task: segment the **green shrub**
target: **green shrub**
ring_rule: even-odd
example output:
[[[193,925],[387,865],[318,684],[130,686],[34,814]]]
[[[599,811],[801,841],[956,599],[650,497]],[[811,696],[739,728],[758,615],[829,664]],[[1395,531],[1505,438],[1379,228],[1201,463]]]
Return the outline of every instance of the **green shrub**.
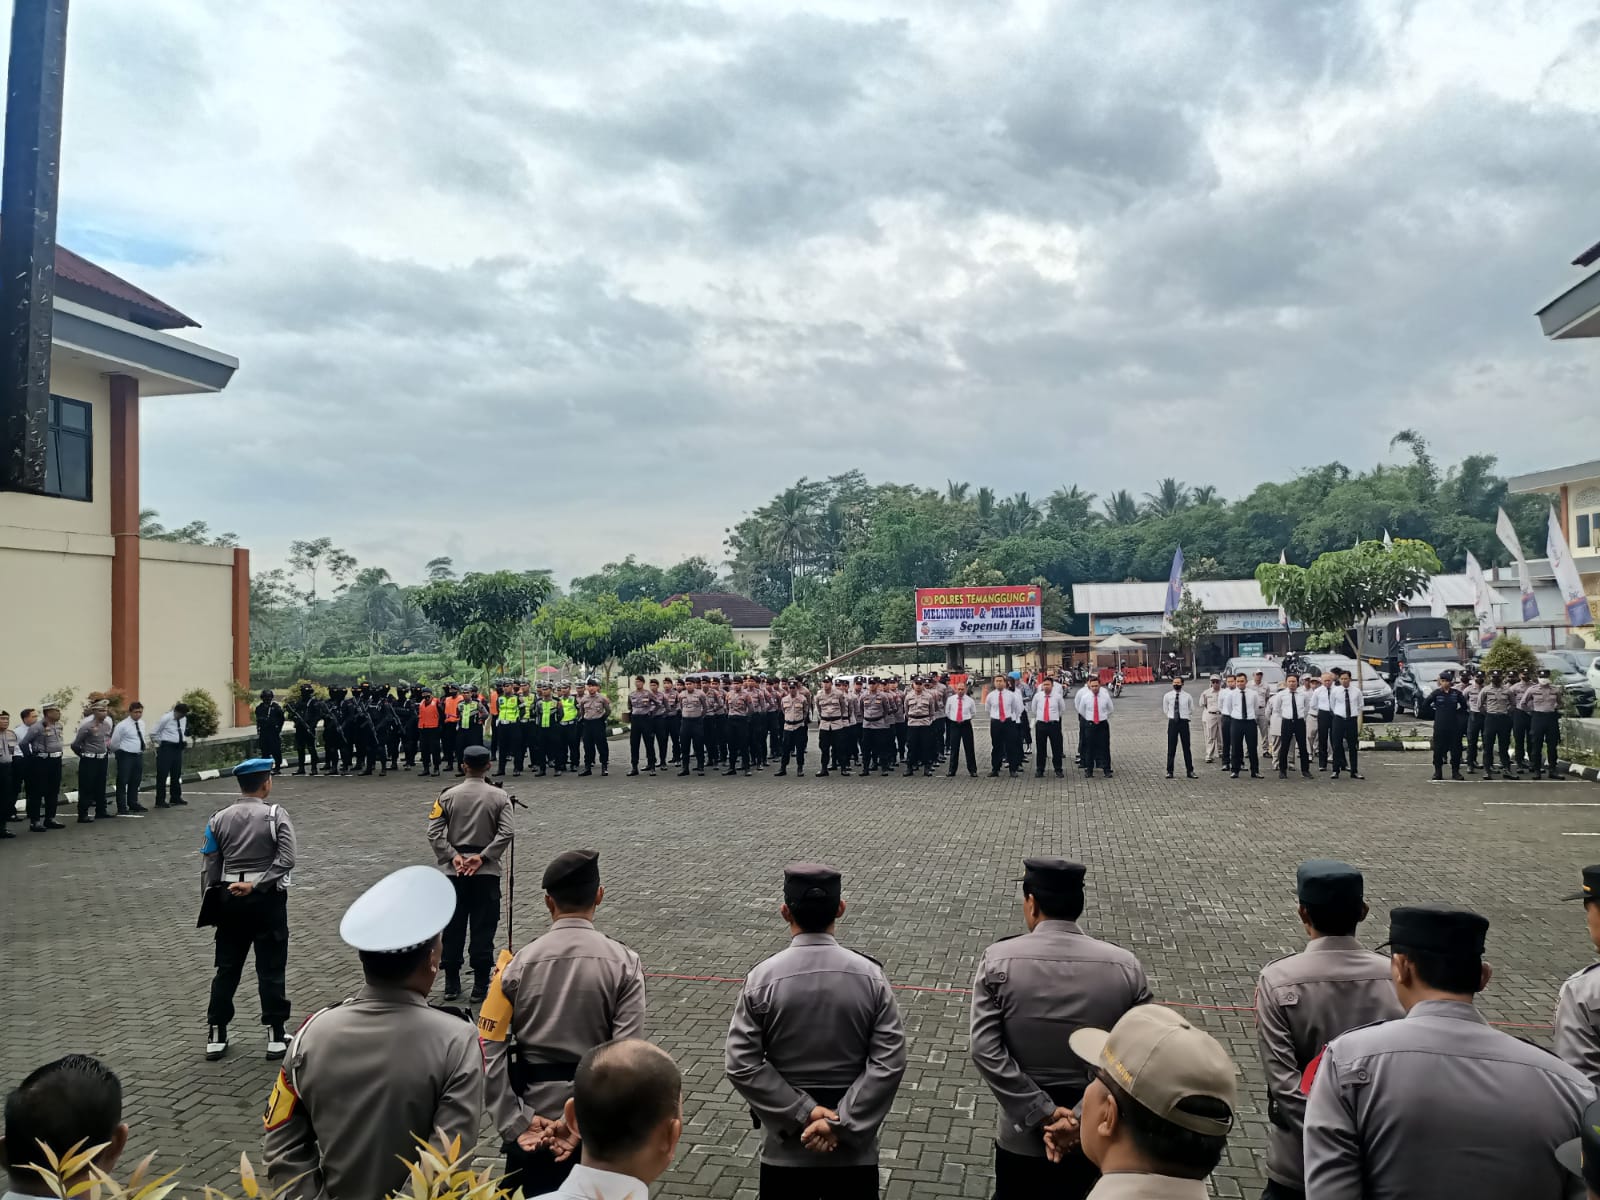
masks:
[[[1534,651],[1524,643],[1509,635],[1503,634],[1497,637],[1485,654],[1481,665],[1486,672],[1493,671],[1507,672],[1538,669],[1538,663]]]
[[[188,706],[187,728],[190,736],[196,738],[203,738],[213,736],[220,730],[220,715],[218,705],[209,692],[202,688],[194,688],[185,693],[181,698],[181,702]]]
[[[90,691],[86,701],[91,704],[102,699],[107,702],[109,712],[113,720],[119,721],[125,717],[129,700],[123,689],[114,687],[102,690]]]

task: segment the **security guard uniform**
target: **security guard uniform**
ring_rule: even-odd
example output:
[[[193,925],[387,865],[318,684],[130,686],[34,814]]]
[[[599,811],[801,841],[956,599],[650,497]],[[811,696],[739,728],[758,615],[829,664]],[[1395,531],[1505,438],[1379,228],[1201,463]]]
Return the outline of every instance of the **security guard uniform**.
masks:
[[[203,920],[215,925],[215,972],[210,990],[208,1060],[222,1057],[228,1046],[227,1027],[235,1016],[234,997],[247,958],[253,948],[261,1007],[261,1022],[269,1028],[267,1057],[282,1058],[286,1044],[284,1026],[291,1014],[285,981],[288,945],[287,890],[296,860],[295,834],[288,815],[279,805],[268,802],[273,760],[257,757],[235,765],[233,775],[240,785],[263,795],[241,795],[236,802],[212,815],[206,826],[202,848]]]
[[[1267,1082],[1269,1127],[1267,1152],[1268,1200],[1291,1200],[1305,1193],[1302,1146],[1306,1102],[1300,1086],[1305,1071],[1334,1037],[1360,1026],[1403,1016],[1385,956],[1364,949],[1354,936],[1315,936],[1304,951],[1275,960],[1262,969],[1256,987],[1255,1003],[1259,1051]],[[1302,906],[1361,906],[1365,884],[1361,872],[1337,860],[1314,860],[1301,864],[1297,873],[1297,897]]]
[[[1307,1105],[1304,1146],[1307,1195],[1318,1200],[1456,1200],[1462,1197],[1562,1196],[1570,1186],[1554,1156],[1557,1147],[1578,1135],[1583,1111],[1594,1097],[1594,1085],[1551,1053],[1490,1026],[1472,1003],[1435,998],[1414,1004],[1404,1018],[1353,1030],[1333,1040],[1319,1060]],[[1398,953],[1410,950],[1478,962],[1489,922],[1476,913],[1429,906],[1395,908],[1391,913],[1390,942]]]
[[[482,778],[489,765],[489,751],[478,745],[466,749],[463,764],[473,774],[463,782],[441,792],[429,814],[428,836],[441,871],[451,880],[456,898],[454,913],[444,931],[442,965],[446,979],[446,1000],[459,997],[463,949],[470,925],[470,959],[474,977],[473,1000],[485,999],[494,965],[494,947],[500,913],[502,857],[513,841],[512,801],[505,791]],[[502,712],[509,698],[502,696]]]
[[[1076,1108],[1091,1079],[1087,1065],[1069,1048],[1068,1039],[1078,1028],[1111,1028],[1129,1009],[1152,1000],[1142,965],[1132,952],[1086,935],[1075,921],[1044,916],[1043,909],[1028,933],[1002,939],[986,948],[971,988],[970,1045],[974,1065],[995,1096],[1000,1109],[995,1140],[996,1200],[1030,1200],[1034,1197],[1082,1198],[1092,1189],[1100,1173],[1080,1151],[1052,1164],[1045,1156],[1043,1129],[1059,1108]],[[1046,908],[1082,909],[1086,867],[1060,858],[1024,859],[1026,892]]]
[[[418,1138],[435,1144],[437,1153],[459,1136],[462,1163],[469,1162],[484,1108],[483,1059],[472,1024],[427,1005],[426,990],[438,965],[437,957],[420,960],[418,974],[408,981],[373,980],[372,967],[392,955],[406,955],[402,968],[424,944],[434,944],[452,911],[455,895],[440,873],[424,865],[400,869],[366,891],[347,911],[339,927],[343,941],[361,951],[369,982],[352,998],[314,1014],[295,1035],[264,1114],[264,1155],[269,1182],[289,1200],[379,1200],[408,1189],[409,1164],[419,1158]]]
[[[875,960],[841,946],[832,933],[795,933],[788,948],[758,964],[745,978],[726,1039],[725,1062],[728,1079],[749,1105],[762,1134],[759,1200],[861,1200],[878,1195],[878,1136],[905,1071],[906,1043],[900,1015],[883,969]],[[841,873],[826,865],[802,863],[785,868],[784,899],[790,905],[803,901],[837,906],[841,892]],[[838,1115],[828,1120],[838,1144],[829,1152],[809,1150],[800,1139],[818,1106]]]
[[[1553,1048],[1559,1057],[1594,1083],[1600,1086],[1600,969],[1600,963],[1594,963],[1570,976],[1561,987],[1554,1021]],[[1582,868],[1582,889],[1564,899],[1583,899],[1586,912],[1590,902],[1600,903],[1600,864]]]
[[[556,1162],[548,1147],[525,1152],[515,1139],[530,1128],[534,1118],[559,1119],[569,1098],[578,1060],[593,1047],[611,1040],[642,1035],[646,1006],[642,967],[637,954],[599,931],[590,918],[555,914],[550,930],[511,957],[498,972],[478,1018],[487,1065],[489,1115],[504,1141],[508,1192],[521,1186],[524,1196],[537,1196],[558,1188],[581,1156],[581,1149],[565,1162]],[[599,886],[598,852],[580,849],[559,855],[546,870],[542,881],[546,891]]]

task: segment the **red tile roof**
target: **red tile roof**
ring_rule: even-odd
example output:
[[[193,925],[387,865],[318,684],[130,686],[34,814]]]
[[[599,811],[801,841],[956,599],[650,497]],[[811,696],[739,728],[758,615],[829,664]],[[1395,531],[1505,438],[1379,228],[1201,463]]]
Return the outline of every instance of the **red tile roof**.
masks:
[[[770,628],[777,614],[772,610],[749,599],[732,593],[713,592],[709,593],[692,593],[669,597],[668,603],[687,597],[691,605],[691,614],[695,617],[703,617],[707,611],[719,610],[727,617],[735,629]]]
[[[55,267],[57,283],[56,292],[60,297],[152,329],[172,329],[198,326],[198,322],[122,278],[58,244],[56,251]]]

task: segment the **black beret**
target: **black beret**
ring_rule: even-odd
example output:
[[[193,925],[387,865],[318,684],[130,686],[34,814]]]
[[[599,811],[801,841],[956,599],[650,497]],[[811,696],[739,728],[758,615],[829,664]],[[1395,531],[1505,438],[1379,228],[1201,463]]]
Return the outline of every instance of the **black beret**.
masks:
[[[481,745],[469,745],[463,752],[462,759],[465,764],[476,766],[487,765],[491,760],[491,753],[489,749]]]
[[[1034,892],[1052,896],[1070,896],[1082,892],[1087,868],[1082,864],[1058,857],[1031,857],[1024,859],[1024,875],[1021,880]]]
[[[1297,896],[1300,903],[1310,905],[1348,904],[1361,902],[1364,894],[1364,882],[1362,872],[1339,860],[1315,859],[1302,863],[1297,871]]]
[[[546,891],[565,886],[571,887],[599,884],[598,851],[585,849],[567,851],[556,857],[545,870],[541,884]]]
[[[1595,900],[1600,901],[1600,865],[1590,865],[1582,868],[1582,886],[1580,891],[1562,897],[1563,900]]]
[[[842,876],[837,869],[824,864],[800,862],[791,864],[785,868],[783,893],[785,901],[789,903],[809,899],[838,899],[842,891]]]
[[[1398,951],[1412,950],[1457,957],[1481,957],[1485,947],[1485,936],[1490,923],[1485,917],[1471,911],[1436,905],[1394,907],[1390,913],[1389,946]]]

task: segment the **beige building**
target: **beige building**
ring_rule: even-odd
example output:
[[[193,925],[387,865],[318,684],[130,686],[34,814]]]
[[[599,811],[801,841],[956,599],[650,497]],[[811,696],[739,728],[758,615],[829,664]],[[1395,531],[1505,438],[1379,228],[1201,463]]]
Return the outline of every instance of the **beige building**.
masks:
[[[756,602],[735,593],[691,593],[669,597],[668,603],[684,598],[690,602],[692,617],[704,617],[706,613],[715,610],[720,611],[732,624],[735,639],[758,659],[764,656],[771,639],[771,627],[777,613]]]
[[[1592,613],[1600,614],[1600,460],[1512,477],[1507,484],[1512,493],[1540,493],[1548,497],[1562,526],[1574,564],[1578,569]]]
[[[139,414],[141,403],[172,395],[220,392],[238,367],[236,359],[170,332],[196,323],[161,301],[65,249],[58,249],[47,446],[46,495],[0,492],[0,579],[6,582],[10,636],[0,658],[0,706],[15,714],[48,693],[71,687],[80,700],[91,691],[117,687],[158,713],[190,688],[203,687],[218,701],[224,727],[242,722],[229,682],[248,679],[248,551],[140,540]]]

